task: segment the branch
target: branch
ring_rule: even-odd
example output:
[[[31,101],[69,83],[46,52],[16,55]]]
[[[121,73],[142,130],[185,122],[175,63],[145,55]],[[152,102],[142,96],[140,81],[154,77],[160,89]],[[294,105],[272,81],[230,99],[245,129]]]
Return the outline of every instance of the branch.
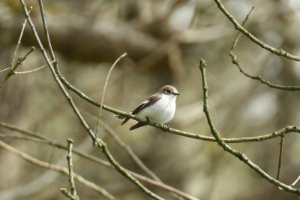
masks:
[[[280,144],[279,152],[278,161],[278,165],[276,179],[279,180],[280,178],[281,167],[282,161],[283,144],[284,140],[284,136],[283,135],[280,139],[280,143],[279,146]]]
[[[25,19],[22,25],[21,31],[18,39],[17,45],[14,52],[12,61],[11,62],[11,71],[14,71],[13,67],[14,68],[15,65],[16,67],[17,63],[15,63],[15,59],[20,45],[21,44],[21,40],[22,40],[25,28],[27,24],[27,19]],[[32,9],[32,7],[30,7],[29,10],[29,14],[31,13]]]
[[[68,144],[68,154],[67,156],[68,166],[69,180],[71,193],[70,193],[73,198],[74,196],[74,200],[78,200],[80,199],[77,195],[77,193],[74,180],[73,163],[72,155],[73,147],[73,140],[71,139],[69,139],[67,140]]]
[[[300,179],[300,174],[297,178],[291,185],[292,186],[296,185],[297,183]]]
[[[126,144],[111,127],[102,121],[100,120],[98,121],[107,133],[112,136],[112,138],[116,141],[118,145],[126,151],[129,156],[137,166],[141,169],[149,176],[154,180],[159,181],[157,182],[163,183],[160,178],[143,163],[140,159],[134,152],[129,145]],[[182,195],[174,194],[173,195],[174,197],[178,199],[181,199]],[[187,198],[190,199],[190,198],[191,197]],[[193,197],[192,198],[193,200]]]
[[[261,83],[266,85],[272,88],[283,90],[291,91],[295,91],[300,90],[300,86],[285,86],[271,83],[260,76],[255,76],[251,75],[243,70],[239,63],[237,59],[237,57],[234,52],[234,50],[236,46],[241,35],[242,34],[238,32],[236,36],[230,51],[230,56],[232,60],[232,62],[239,70],[239,71],[247,77],[251,79],[260,81]],[[253,11],[254,7],[251,8],[253,9],[251,9],[242,23],[242,26],[244,26],[248,19],[252,11]]]
[[[104,104],[104,100],[106,92],[106,90],[109,78],[110,78],[110,74],[111,74],[114,68],[120,60],[126,56],[127,56],[127,53],[123,53],[122,55],[117,58],[117,59],[110,68],[108,73],[106,77],[105,83],[104,83],[102,96],[100,105],[101,105],[99,109],[98,118],[99,118],[97,122],[95,133],[97,134],[100,128],[100,122],[102,115],[102,105]]]
[[[66,168],[55,165],[48,163],[45,162],[32,157],[27,154],[24,153],[5,143],[2,141],[0,141],[0,147],[10,152],[27,161],[39,167],[58,172],[66,176],[68,176],[68,169]],[[100,194],[107,199],[112,200],[113,200],[116,198],[114,197],[104,189],[100,187],[94,183],[77,174],[74,173],[74,179],[75,179],[79,182],[94,190],[98,193]]]
[[[203,97],[203,110],[207,119],[208,124],[211,132],[212,134],[215,138],[219,146],[221,146],[224,150],[224,151],[228,152],[240,160],[257,173],[270,182],[275,185],[282,188],[287,191],[295,194],[300,195],[300,190],[294,188],[274,178],[261,169],[261,168],[254,163],[244,154],[229,146],[221,137],[219,132],[216,128],[211,118],[210,113],[208,109],[208,86],[207,84],[205,70],[206,66],[205,61],[201,58],[199,67],[200,69],[202,81]]]
[[[6,83],[10,77],[16,74],[15,70],[21,65],[24,60],[26,60],[26,59],[35,49],[36,48],[32,47],[26,52],[28,53],[25,53],[25,55],[17,59],[17,62],[13,65],[12,65],[10,69],[0,86],[0,94],[3,89]]]
[[[105,123],[103,121],[99,120],[99,122],[104,129],[108,134],[112,136],[113,139],[117,142],[119,146],[125,150],[131,159],[135,162],[137,166],[141,169],[148,175],[153,179],[157,181],[161,182],[161,181],[158,176],[147,167],[139,158],[133,151],[130,147],[130,146],[125,143],[118,135],[114,130]]]
[[[230,52],[230,56],[232,60],[232,62],[239,70],[239,71],[247,77],[251,79],[256,80],[260,82],[265,85],[270,86],[268,87],[282,90],[291,91],[296,91],[300,90],[300,86],[285,86],[277,84],[274,84],[269,81],[268,81],[261,77],[263,76],[255,76],[251,75],[243,70],[240,65],[240,64],[237,59],[237,57],[234,53],[234,49],[232,48]],[[238,39],[237,37],[236,42]]]
[[[172,128],[163,124],[153,123],[155,122],[149,122],[144,119],[137,117],[136,116],[108,106],[104,104],[102,105],[97,102],[69,83],[64,77],[58,69],[58,76],[64,85],[70,90],[89,103],[97,107],[103,106],[102,107],[103,109],[114,114],[130,118],[140,122],[147,123],[152,126],[157,128],[165,132],[165,133],[169,133],[186,137],[207,141],[214,142],[216,141],[214,137],[207,136],[195,133],[187,132]],[[300,128],[296,126],[287,126],[277,131],[275,131],[271,133],[258,136],[250,137],[228,138],[223,138],[225,142],[230,143],[256,142],[264,141],[267,140],[272,139],[291,132],[296,132],[300,133]]]
[[[17,128],[16,126],[6,124],[4,127],[2,122],[0,122],[0,126],[2,126],[2,127],[25,135],[25,136],[14,135],[8,134],[0,134],[0,137],[5,138],[9,138],[27,140],[35,142],[42,143],[67,151],[68,150],[67,146],[64,145],[57,142],[44,137],[40,136],[41,134]],[[133,176],[141,181],[173,193],[183,197],[183,198],[192,200],[196,200],[196,198],[188,194],[174,188],[170,186],[160,182],[141,175],[135,172],[131,171],[127,169],[128,172]],[[92,162],[96,163],[109,168],[113,168],[115,167],[108,162],[101,159],[73,149],[73,153]]]
[[[260,40],[248,31],[241,25],[238,22],[226,9],[220,0],[215,0],[215,2],[220,10],[221,10],[226,17],[231,21],[234,26],[236,30],[240,31],[242,33],[252,41],[261,47],[267,50],[276,55],[285,57],[292,60],[299,61],[300,61],[300,57],[295,55],[293,55],[287,52],[282,49],[277,49],[267,44]]]
[[[36,72],[47,67],[47,65],[43,65],[41,66],[31,70],[21,71],[15,72],[15,74],[29,74],[35,72]]]
[[[61,188],[60,191],[67,197],[72,200],[78,200],[78,198],[73,195],[65,188]]]

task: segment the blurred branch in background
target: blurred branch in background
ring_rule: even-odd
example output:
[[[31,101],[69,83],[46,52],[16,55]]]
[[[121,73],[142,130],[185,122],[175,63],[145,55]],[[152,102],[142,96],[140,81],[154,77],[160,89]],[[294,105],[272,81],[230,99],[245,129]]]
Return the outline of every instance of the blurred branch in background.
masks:
[[[66,151],[68,150],[68,147],[57,142],[44,137],[40,133],[36,133],[26,130],[18,128],[12,125],[10,125],[0,122],[0,126],[9,130],[11,130],[19,133],[25,135],[25,136],[14,135],[10,134],[1,134],[0,137],[4,139],[7,138],[26,140],[35,142],[39,143],[43,143]],[[193,199],[193,197],[167,185],[158,181],[151,179],[136,173],[128,170],[128,172],[138,179],[144,182],[160,188],[178,195],[186,198],[187,199]],[[112,165],[108,162],[81,152],[77,150],[73,150],[73,153],[90,161],[101,165],[105,167],[113,168],[113,165]],[[112,133],[113,131],[109,129],[108,125],[103,124],[102,125],[107,131]]]
[[[6,150],[11,152],[25,160],[37,166],[45,168],[51,170],[56,171],[60,173],[66,175],[64,176],[69,176],[68,170],[69,169],[65,168],[41,161],[26,154],[20,151],[1,141],[0,142],[0,146]],[[81,176],[76,174],[74,174],[74,178],[78,181],[92,189],[96,191],[108,199],[114,199],[114,197],[105,190],[101,188],[92,182],[91,182],[87,180]]]

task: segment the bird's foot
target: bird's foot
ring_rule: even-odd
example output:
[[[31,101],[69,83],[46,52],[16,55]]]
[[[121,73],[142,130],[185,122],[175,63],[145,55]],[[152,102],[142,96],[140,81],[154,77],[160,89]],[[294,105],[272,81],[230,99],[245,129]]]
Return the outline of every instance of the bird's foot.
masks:
[[[166,131],[170,131],[170,127],[168,125],[164,124],[162,124],[162,130],[166,132]]]
[[[147,116],[146,118],[146,124],[149,124],[150,122],[150,120]]]

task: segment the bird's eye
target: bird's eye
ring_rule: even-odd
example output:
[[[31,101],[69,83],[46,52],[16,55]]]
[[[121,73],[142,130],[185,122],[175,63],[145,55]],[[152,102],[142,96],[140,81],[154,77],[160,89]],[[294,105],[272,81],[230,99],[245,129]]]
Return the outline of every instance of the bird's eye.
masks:
[[[171,92],[171,90],[165,90],[166,95],[167,94],[170,94]]]

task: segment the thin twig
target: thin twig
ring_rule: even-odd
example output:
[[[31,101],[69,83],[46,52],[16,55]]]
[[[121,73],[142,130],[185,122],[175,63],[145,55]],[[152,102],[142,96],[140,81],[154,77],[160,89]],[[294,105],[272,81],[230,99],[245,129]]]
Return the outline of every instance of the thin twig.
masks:
[[[157,195],[151,191],[143,185],[123,167],[117,162],[110,152],[105,142],[104,144],[99,138],[97,138],[95,143],[97,147],[101,148],[103,152],[106,156],[107,158],[110,162],[122,175],[126,177],[130,180],[139,188],[146,194],[154,199],[163,200],[163,198]]]
[[[12,134],[0,133],[0,138],[3,139],[19,139],[24,140],[31,141],[39,143],[44,143],[45,145],[46,141],[45,140],[39,139],[31,136],[27,136],[15,134]]]
[[[126,151],[129,156],[137,165],[140,168],[148,175],[153,179],[157,181],[161,181],[158,176],[147,167],[139,158],[133,151],[130,146],[125,143],[118,135],[114,130],[101,120],[99,120],[99,122],[104,129],[108,134],[112,136],[112,137],[118,144],[121,147]]]
[[[44,65],[43,65],[37,68],[31,70],[21,71],[17,71],[14,73],[18,75],[21,74],[27,74],[31,73],[36,72],[49,66],[46,64]],[[56,61],[52,61],[52,63],[54,62]]]
[[[16,65],[13,65],[9,74],[9,76],[13,75],[13,74],[17,68],[21,65],[24,60],[26,60],[27,57],[34,51],[35,51],[35,47],[32,46],[23,57],[18,58],[16,63],[14,64]]]
[[[272,88],[289,91],[295,91],[300,90],[300,86],[285,86],[277,84],[271,83],[271,82],[266,80],[260,76],[255,76],[251,75],[242,69],[242,68],[239,62],[235,53],[234,52],[236,46],[241,35],[241,34],[239,31],[236,36],[230,51],[230,56],[232,60],[232,62],[239,70],[242,74],[251,79],[256,80]],[[244,26],[254,8],[253,6],[251,10],[250,10],[242,24],[242,26]]]
[[[11,70],[14,71],[13,69],[13,65],[14,66],[16,65],[15,61],[17,53],[18,50],[20,45],[21,45],[21,42],[25,28],[27,24],[27,19],[25,19],[22,25],[21,31],[18,39],[17,45],[15,49],[11,63]],[[30,7],[29,10],[29,14],[31,13],[32,9],[32,7]]]
[[[291,186],[295,186],[298,182],[300,179],[300,174],[295,181],[291,184]]]
[[[221,137],[219,132],[216,128],[212,120],[208,107],[208,87],[206,79],[206,75],[205,71],[206,67],[205,61],[201,58],[199,67],[201,74],[202,81],[203,97],[203,110],[205,114],[210,130],[212,134],[215,138],[219,146],[223,148],[224,150],[225,151],[231,154],[240,160],[249,167],[262,176],[262,177],[278,187],[280,187],[287,191],[295,194],[300,195],[300,190],[294,188],[276,179],[268,174],[257,165],[253,162],[244,154],[229,146]]]
[[[276,179],[279,180],[280,178],[281,167],[282,161],[283,144],[284,142],[284,136],[282,136],[280,137],[280,141],[279,146],[280,144],[279,152],[278,161],[278,165]]]
[[[100,105],[103,105],[104,104],[104,100],[106,92],[107,85],[111,74],[114,68],[120,60],[126,56],[127,56],[127,53],[126,52],[124,53],[118,58],[117,59],[110,68],[108,73],[106,77],[105,83],[104,83],[102,95]],[[100,122],[102,115],[102,106],[100,106],[98,114],[98,121],[97,121],[95,133],[98,134],[98,133],[100,129]]]
[[[108,134],[112,136],[113,139],[117,142],[119,146],[125,150],[131,159],[135,162],[137,166],[141,169],[149,176],[153,179],[159,182],[163,183],[159,177],[146,166],[134,152],[129,145],[126,144],[111,127],[107,124],[101,120],[99,120],[99,122],[103,128]],[[173,193],[174,197],[179,199],[183,196],[177,194],[175,195]]]
[[[241,32],[242,33],[252,41],[261,47],[267,50],[276,55],[285,57],[292,60],[299,61],[300,61],[300,57],[295,55],[293,55],[287,52],[282,49],[277,49],[267,44],[260,40],[251,33],[248,31],[241,25],[238,22],[226,9],[220,0],[214,0],[218,7],[222,12],[232,23],[235,27],[235,29]]]
[[[65,188],[60,188],[60,190],[63,194],[64,195],[68,198],[72,200],[76,200],[79,199],[70,193],[72,192],[70,192]]]
[[[105,123],[101,120],[99,120],[99,122],[104,129],[108,134],[112,136],[113,139],[117,142],[119,146],[125,150],[129,156],[137,166],[141,169],[149,176],[153,179],[159,182],[163,183],[160,178],[143,163],[140,159],[134,152],[129,145],[126,144],[111,127]],[[174,194],[173,195],[174,197],[178,199],[181,199],[182,195]]]
[[[8,67],[2,70],[0,70],[0,73],[4,72],[10,69],[10,67]]]
[[[74,179],[73,162],[72,156],[73,146],[73,140],[71,139],[69,139],[67,140],[68,144],[68,153],[67,158],[69,178],[70,188],[72,197],[74,197],[74,200],[78,200],[80,199],[77,195],[76,187],[75,184]]]
[[[266,80],[260,76],[255,76],[251,75],[242,69],[239,62],[238,63],[237,57],[234,53],[233,48],[230,52],[230,57],[231,55],[232,62],[239,70],[239,71],[247,77],[251,79],[256,80],[265,85],[269,86],[271,88],[283,90],[290,91],[296,91],[300,90],[300,86],[285,86],[277,84],[271,83],[271,82]]]
[[[17,61],[10,69],[0,86],[0,93],[1,93],[4,87],[8,80],[11,76],[15,75],[15,71],[22,63],[35,49],[35,47],[31,47],[25,54],[25,55],[17,59]]]
[[[66,176],[68,176],[68,169],[66,168],[55,165],[48,163],[45,162],[32,157],[27,154],[22,152],[7,144],[2,141],[0,141],[0,147],[10,152],[27,161],[39,167],[46,168],[44,169],[55,171],[60,173]],[[112,200],[113,200],[116,198],[114,197],[104,189],[100,187],[94,183],[75,173],[74,174],[74,179],[75,179],[79,182],[94,190],[101,195],[107,199]]]
[[[46,65],[43,65],[34,69],[30,70],[22,71],[16,71],[13,73],[17,75],[22,74],[27,74],[35,72],[45,68],[49,65],[48,64],[44,64]],[[10,69],[10,67],[6,68],[2,70],[0,70],[0,73],[6,71]],[[56,61],[52,61],[52,63],[54,62]]]

